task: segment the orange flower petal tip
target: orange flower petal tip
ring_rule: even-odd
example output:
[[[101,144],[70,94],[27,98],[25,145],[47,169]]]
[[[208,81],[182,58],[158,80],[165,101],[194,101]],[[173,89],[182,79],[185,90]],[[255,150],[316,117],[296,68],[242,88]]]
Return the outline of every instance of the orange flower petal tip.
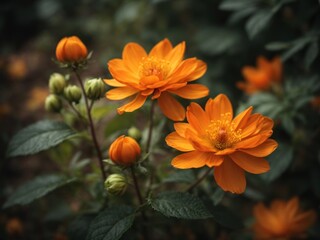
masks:
[[[205,166],[214,168],[214,177],[217,183],[223,190],[238,194],[245,191],[246,185],[245,172],[249,172],[255,174],[260,174],[270,170],[270,165],[264,158],[269,155],[276,149],[278,145],[276,141],[271,139],[273,122],[270,118],[265,117],[260,114],[252,114],[252,107],[250,107],[235,117],[233,117],[233,109],[230,101],[226,95],[220,94],[216,98],[208,100],[204,109],[196,103],[192,103],[188,106],[186,114],[187,123],[175,123],[175,131],[166,137],[166,143],[170,146],[185,153],[176,156],[172,161],[172,165],[177,168],[183,169],[192,168],[200,168]]]
[[[63,62],[75,62],[83,60],[88,56],[88,53],[87,48],[81,40],[76,36],[72,36],[70,37],[65,37],[61,39],[57,45],[56,50],[56,57],[58,61]]]

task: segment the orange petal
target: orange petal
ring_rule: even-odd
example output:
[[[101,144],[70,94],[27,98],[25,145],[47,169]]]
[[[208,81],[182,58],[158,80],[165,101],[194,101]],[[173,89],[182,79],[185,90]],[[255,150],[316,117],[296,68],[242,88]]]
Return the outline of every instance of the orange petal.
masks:
[[[214,167],[219,166],[223,163],[224,157],[222,156],[218,156],[212,153],[207,154],[209,155],[209,157],[206,162],[206,165],[209,167]]]
[[[185,48],[185,42],[182,42],[175,47],[166,55],[165,60],[169,61],[170,63],[171,69],[170,73],[171,72],[177,68],[177,67],[181,62],[184,56]]]
[[[176,131],[181,137],[185,137],[185,133],[188,128],[190,128],[190,125],[187,123],[174,123],[174,127]]]
[[[212,147],[211,143],[207,138],[203,138],[199,137],[197,133],[196,133],[192,130],[191,129],[187,129],[185,133],[186,138],[187,138],[196,150],[204,152],[214,152],[216,151],[215,148]]]
[[[130,85],[129,84],[134,86],[137,88],[139,88],[139,79],[136,74],[132,72],[125,66],[123,61],[120,59],[113,59],[108,62],[108,68],[110,72],[114,79],[115,79],[119,82],[126,85]]]
[[[171,68],[171,70],[168,75],[168,77],[167,79],[169,83],[182,82],[188,82],[186,81],[190,78],[188,77],[193,74],[197,69],[197,64],[198,60],[195,58],[188,58],[180,63],[177,67],[173,68]]]
[[[248,172],[256,174],[260,174],[266,172],[270,170],[270,166],[268,162],[264,159],[259,157],[255,157],[238,151],[230,155],[230,158],[240,167]]]
[[[57,45],[56,50],[56,56],[59,61],[63,61],[65,60],[64,57],[63,52],[64,52],[63,50],[65,46],[66,42],[68,38],[66,37],[65,37],[61,39]]]
[[[106,94],[106,98],[112,100],[121,100],[128,97],[133,95],[140,91],[139,90],[129,87],[118,87],[120,88],[116,88],[109,90]]]
[[[214,168],[214,176],[215,180],[220,187],[225,191],[230,191],[230,192],[239,194],[244,192],[246,187],[246,183],[245,174],[243,170],[230,159],[226,156],[223,162],[220,166]]]
[[[165,116],[174,121],[180,121],[184,120],[185,116],[185,110],[183,106],[173,97],[169,94],[165,92],[164,91],[158,99],[158,103],[161,110],[164,114]]]
[[[236,129],[243,129],[246,125],[248,120],[251,115],[251,113],[253,109],[253,107],[251,106],[249,107],[245,110],[236,116],[233,121],[234,127]]]
[[[168,135],[167,136],[165,140],[168,146],[169,145],[171,147],[183,152],[186,152],[195,150],[189,141],[186,139],[177,134],[177,132],[173,132]]]
[[[209,90],[206,86],[199,84],[189,84],[184,87],[174,90],[169,91],[169,92],[177,95],[180,97],[187,99],[196,99],[204,97],[208,95],[209,94]]]
[[[193,72],[192,74],[188,76],[187,81],[192,81],[198,79],[204,75],[207,70],[207,64],[201,60],[197,60],[197,67]]]
[[[137,94],[137,96],[130,102],[123,106],[118,108],[117,110],[119,114],[123,114],[125,112],[132,112],[137,109],[141,107],[144,103],[145,102],[147,97],[139,94]]]
[[[114,87],[123,87],[127,85],[121,83],[114,79],[104,79],[103,81],[108,85]]]
[[[224,115],[224,119],[226,120],[230,120],[231,121],[233,117],[233,111],[231,103],[227,96],[223,94],[219,94],[218,96],[213,99],[209,99],[206,104],[205,109],[205,110],[209,116],[210,120],[216,121],[214,120],[220,120],[222,116],[223,113]],[[225,114],[228,114],[228,116],[226,115]]]
[[[171,163],[173,167],[181,169],[198,168],[205,166],[207,159],[207,154],[200,152],[196,151],[192,151],[187,153],[181,154],[177,156],[173,159]]]
[[[275,215],[261,203],[258,203],[254,208],[254,215],[256,219],[256,220],[263,228],[268,230],[269,232],[273,233],[273,230],[279,227],[279,219],[277,219]]]
[[[275,140],[271,139],[268,139],[260,145],[256,147],[252,148],[245,149],[241,149],[239,150],[250,155],[257,157],[265,157],[272,153],[276,148],[277,148],[278,144]]]
[[[171,42],[167,39],[165,39],[161,41],[153,47],[149,54],[149,56],[153,56],[161,59],[165,58],[165,57],[172,49],[173,48]]]
[[[139,44],[135,43],[128,43],[124,48],[122,53],[122,57],[124,62],[124,64],[132,73],[136,73],[137,77],[138,76],[139,68],[141,62],[144,57],[147,57],[147,53],[145,51]]]
[[[258,89],[265,90],[269,88],[271,81],[272,80],[268,72],[250,67],[245,67],[242,69],[242,73],[245,79],[251,84],[258,88]]]
[[[192,127],[202,135],[204,135],[206,134],[206,130],[209,124],[210,124],[210,120],[207,114],[201,107],[199,104],[192,102],[187,108],[186,116],[189,123]]]

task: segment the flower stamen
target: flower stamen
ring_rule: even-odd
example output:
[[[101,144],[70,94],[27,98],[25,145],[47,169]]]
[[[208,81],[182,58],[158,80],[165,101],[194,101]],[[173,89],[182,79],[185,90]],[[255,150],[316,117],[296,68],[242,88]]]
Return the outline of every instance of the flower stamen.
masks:
[[[151,56],[152,57],[148,57],[144,58],[140,64],[139,69],[139,73],[140,77],[157,76],[159,79],[159,81],[166,79],[170,69],[170,62],[167,61],[163,59],[161,59]]]

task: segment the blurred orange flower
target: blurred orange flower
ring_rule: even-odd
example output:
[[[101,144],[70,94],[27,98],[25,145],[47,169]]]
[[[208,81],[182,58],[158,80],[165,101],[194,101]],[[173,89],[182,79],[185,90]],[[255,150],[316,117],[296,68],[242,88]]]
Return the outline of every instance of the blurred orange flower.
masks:
[[[141,149],[139,145],[136,141],[136,140],[128,136],[123,135],[119,137],[111,144],[111,145],[109,149],[109,156],[112,161],[116,164],[124,166],[129,166],[135,163],[139,157],[141,153]]]
[[[254,214],[256,221],[254,225],[255,239],[287,239],[303,237],[303,235],[315,222],[316,218],[316,214],[314,210],[304,211],[300,211],[299,200],[296,196],[289,201],[275,200],[272,202],[270,208],[268,208],[262,203],[257,204],[254,208]]]
[[[86,47],[80,39],[76,36],[72,36],[70,37],[65,37],[58,42],[56,49],[56,57],[58,61],[63,62],[71,62],[80,61],[86,58],[88,54],[87,48]]]
[[[176,121],[182,121],[185,117],[185,109],[171,94],[177,95],[180,97],[188,99],[197,99],[208,95],[209,89],[203,85],[199,84],[187,84],[197,79],[204,75],[207,68],[206,63],[195,58],[190,58],[183,60],[185,49],[185,41],[173,48],[171,43],[168,39],[164,39],[154,46],[148,55],[139,44],[133,43],[128,43],[124,48],[122,55],[122,59],[114,59],[108,62],[108,68],[114,79],[106,79],[105,83],[116,88],[108,91],[105,97],[111,100],[119,100],[134,96],[133,100],[119,108],[117,113],[131,112],[141,107],[150,95],[152,100],[157,99],[162,112],[170,119]]]
[[[237,82],[237,87],[244,91],[248,94],[251,94],[258,91],[264,91],[269,89],[275,83],[279,83],[282,78],[282,63],[280,58],[276,57],[269,62],[264,56],[259,56],[257,59],[257,67],[255,68],[250,66],[246,66],[242,68],[242,74],[245,79],[245,82]]]
[[[204,166],[214,167],[214,177],[217,183],[223,190],[238,194],[244,192],[246,186],[245,171],[256,174],[267,172],[270,169],[269,164],[264,158],[273,152],[277,146],[277,142],[269,138],[272,134],[273,121],[269,118],[265,117],[260,114],[252,114],[252,107],[250,107],[233,119],[233,110],[230,102],[226,95],[220,94],[216,98],[208,100],[204,111],[197,103],[192,103],[188,106],[186,115],[188,123],[175,123],[174,127],[176,131],[170,134],[165,138],[168,145],[182,152],[188,152],[179,155],[174,158],[171,163],[174,167],[182,169],[195,168],[200,168]]]
[[[26,109],[29,110],[33,111],[43,107],[45,100],[49,93],[48,88],[44,87],[36,87],[32,89],[31,89],[28,95],[28,98],[25,104]]]
[[[10,236],[13,236],[22,235],[24,228],[22,222],[17,218],[11,218],[6,222],[6,226],[5,226],[7,234]]]

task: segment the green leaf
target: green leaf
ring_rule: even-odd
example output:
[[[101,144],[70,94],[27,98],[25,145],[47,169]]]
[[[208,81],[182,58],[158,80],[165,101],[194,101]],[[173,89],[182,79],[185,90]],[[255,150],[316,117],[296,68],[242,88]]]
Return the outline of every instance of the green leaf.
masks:
[[[215,205],[219,204],[222,200],[225,194],[225,191],[224,191],[219,187],[217,188],[216,189],[210,197],[210,198],[213,202],[214,206]]]
[[[176,171],[168,176],[168,177],[163,180],[164,183],[179,182],[188,183],[192,183],[196,180],[195,177],[194,172],[191,170],[178,170]]]
[[[128,206],[116,206],[118,207],[107,208],[102,212],[94,219],[90,225],[88,234],[86,238],[88,240],[108,240],[110,239],[115,240],[120,239],[123,234],[132,226],[134,220],[135,214],[134,209]]]
[[[251,39],[253,38],[264,29],[265,29],[268,24],[270,21],[273,15],[273,11],[272,11],[269,9],[264,9],[259,11],[251,17],[249,19],[246,23],[246,25],[245,27],[248,34]]]
[[[304,62],[307,69],[309,69],[309,68],[313,62],[314,62],[318,55],[319,49],[318,43],[317,41],[313,41],[309,46],[305,54]]]
[[[25,128],[18,132],[11,140],[8,147],[7,154],[8,157],[23,156],[37,153],[41,151],[46,150],[52,147],[56,146],[62,142],[75,136],[77,133],[64,123],[55,121],[47,120],[43,120],[45,121],[40,121]]]
[[[268,159],[270,163],[270,171],[261,175],[261,176],[265,181],[270,182],[278,178],[282,173],[286,171],[292,161],[293,157],[293,147],[285,143],[279,142],[278,143],[279,145],[275,152],[271,155]]]
[[[250,7],[256,4],[260,0],[225,0],[220,4],[219,9],[224,10],[240,10],[245,8]]]
[[[34,179],[19,187],[9,198],[4,204],[3,209],[15,205],[25,205],[30,203],[37,199],[41,198],[50,192],[69,183],[76,181],[76,178],[69,178],[63,175],[44,175],[46,176],[41,176]]]
[[[184,219],[204,219],[212,217],[212,215],[207,209],[201,200],[197,197],[186,192],[164,192],[160,194],[154,199],[150,199],[150,203],[153,209],[159,212],[168,217],[174,217]]]
[[[289,48],[290,47],[290,43],[282,42],[272,42],[268,44],[264,47],[268,50],[273,51],[277,51]]]
[[[306,46],[311,40],[310,37],[305,37],[298,39],[292,42],[292,47],[290,48],[281,55],[282,62],[283,61],[285,61],[290,58],[296,53]]]

